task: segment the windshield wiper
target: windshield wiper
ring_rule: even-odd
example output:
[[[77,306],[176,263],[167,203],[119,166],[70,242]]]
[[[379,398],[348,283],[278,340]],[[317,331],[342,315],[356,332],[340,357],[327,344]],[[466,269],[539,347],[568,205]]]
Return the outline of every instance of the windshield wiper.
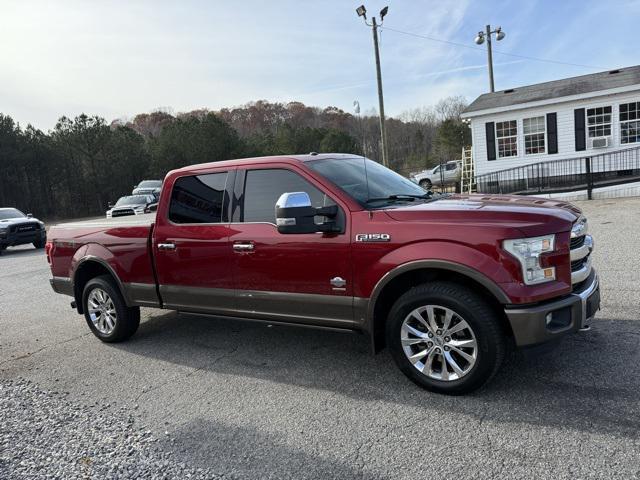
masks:
[[[371,198],[365,201],[368,203],[379,201],[414,201],[417,199],[430,199],[431,195],[427,193],[423,195],[405,194],[398,194],[390,195],[386,197],[381,197]]]

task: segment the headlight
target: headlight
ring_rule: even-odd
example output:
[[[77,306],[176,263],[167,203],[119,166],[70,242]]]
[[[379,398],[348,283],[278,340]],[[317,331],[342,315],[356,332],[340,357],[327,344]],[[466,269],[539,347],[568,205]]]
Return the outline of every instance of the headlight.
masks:
[[[522,268],[523,277],[525,284],[532,285],[551,281],[555,280],[556,276],[555,267],[542,267],[540,264],[540,254],[554,251],[555,235],[551,234],[546,236],[517,239],[504,240],[503,245],[505,250],[517,258]]]

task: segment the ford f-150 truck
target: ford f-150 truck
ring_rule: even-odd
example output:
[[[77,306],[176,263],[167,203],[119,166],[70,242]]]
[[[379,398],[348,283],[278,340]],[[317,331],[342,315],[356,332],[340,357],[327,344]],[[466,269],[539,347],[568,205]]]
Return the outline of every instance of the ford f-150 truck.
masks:
[[[480,387],[497,372],[509,344],[529,348],[580,330],[587,330],[600,304],[598,277],[590,262],[593,243],[581,210],[565,202],[530,197],[474,195],[434,195],[374,161],[352,155],[314,154],[233,160],[197,165],[167,173],[156,214],[53,226],[46,249],[53,276],[50,283],[56,292],[73,296],[71,304],[83,316],[92,332],[103,342],[123,341],[135,333],[140,321],[140,307],[153,307],[194,313],[361,332],[369,336],[374,353],[387,346],[401,371],[422,387],[442,393],[461,394]]]

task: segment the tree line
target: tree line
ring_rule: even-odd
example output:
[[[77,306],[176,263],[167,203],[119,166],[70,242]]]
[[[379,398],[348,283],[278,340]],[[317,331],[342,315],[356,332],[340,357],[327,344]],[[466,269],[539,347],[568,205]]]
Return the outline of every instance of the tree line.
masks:
[[[333,107],[321,109],[294,102],[285,104],[256,101],[240,107],[215,112],[204,109],[175,115],[166,111],[140,114],[129,120],[116,120],[110,123],[101,117],[82,114],[74,118],[61,117],[53,129],[46,133],[29,125],[24,129],[8,115],[0,114],[0,207],[13,206],[42,218],[70,218],[103,214],[109,202],[129,193],[141,179],[162,179],[169,170],[192,164],[255,156],[317,152],[337,152],[363,154],[375,160],[380,159],[379,120],[375,113],[354,115]],[[470,143],[468,129],[459,118],[465,104],[463,98],[451,97],[439,102],[434,108],[419,108],[387,120],[388,149],[392,168],[404,174],[459,157],[462,145]]]

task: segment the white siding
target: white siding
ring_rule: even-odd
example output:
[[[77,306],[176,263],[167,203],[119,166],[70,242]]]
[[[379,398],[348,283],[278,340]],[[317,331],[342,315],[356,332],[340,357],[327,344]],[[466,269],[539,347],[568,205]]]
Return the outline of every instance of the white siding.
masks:
[[[578,100],[531,108],[525,106],[521,109],[497,114],[485,115],[471,118],[473,156],[477,175],[529,164],[546,161],[587,156],[625,148],[640,146],[640,143],[621,145],[620,138],[619,104],[634,102],[640,102],[640,91],[595,97],[591,99]],[[591,108],[600,106],[612,106],[612,144],[609,148],[590,149],[587,143],[587,150],[576,152],[575,147],[574,120],[574,108]],[[538,154],[524,155],[523,118],[542,116],[552,112],[557,112],[558,154]],[[489,122],[498,122],[516,119],[518,127],[518,156],[501,158],[491,161],[487,160],[485,124]]]

